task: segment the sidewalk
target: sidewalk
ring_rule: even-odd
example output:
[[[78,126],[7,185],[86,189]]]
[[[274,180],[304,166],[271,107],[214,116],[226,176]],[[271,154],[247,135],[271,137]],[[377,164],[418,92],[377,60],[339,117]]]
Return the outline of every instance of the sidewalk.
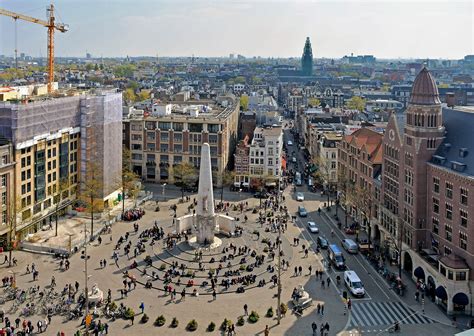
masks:
[[[404,295],[402,296],[397,295],[399,301],[416,311],[422,312],[424,308],[424,314],[428,317],[440,323],[447,325],[452,325],[452,321],[437,303],[432,302],[430,297],[425,296],[424,307],[422,306],[421,295],[418,302],[415,300],[416,284],[410,273],[402,269],[402,280],[406,287]],[[464,330],[472,318],[468,316],[457,316],[458,326],[463,326],[459,329]],[[337,224],[337,221],[332,217],[335,213],[335,206],[332,206],[331,212],[324,211],[324,213],[333,223]],[[397,265],[390,265],[390,263],[386,263],[385,267],[391,272],[398,274],[399,270]],[[344,210],[340,207],[338,211],[339,215],[339,220],[342,224],[341,230],[344,230]],[[359,240],[363,240],[368,238],[367,232],[363,231],[359,231]],[[347,221],[349,227],[353,222],[353,220],[349,215]],[[389,287],[388,282],[383,278],[383,282]],[[369,267],[373,268],[372,264],[368,262]]]

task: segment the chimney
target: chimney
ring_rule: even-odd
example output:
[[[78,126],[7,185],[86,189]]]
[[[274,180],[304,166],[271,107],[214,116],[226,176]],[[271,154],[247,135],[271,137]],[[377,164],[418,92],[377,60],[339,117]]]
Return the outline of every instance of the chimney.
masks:
[[[450,92],[446,93],[446,102],[448,107],[454,107],[455,105],[455,94],[453,92]]]

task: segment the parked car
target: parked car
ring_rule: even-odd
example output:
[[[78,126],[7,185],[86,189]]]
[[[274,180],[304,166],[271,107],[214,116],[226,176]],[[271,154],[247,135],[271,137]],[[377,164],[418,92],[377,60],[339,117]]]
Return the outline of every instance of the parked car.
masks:
[[[304,194],[302,192],[298,192],[296,195],[296,200],[298,201],[302,201],[300,202],[304,201]]]
[[[328,240],[324,237],[322,236],[318,236],[317,239],[317,246],[322,249],[327,249],[329,245],[329,244]]]
[[[292,146],[293,144],[293,142],[292,141],[288,141],[287,144],[288,146]]]
[[[292,162],[294,163],[298,162],[297,161],[296,157],[292,157]]]
[[[316,223],[311,221],[307,223],[308,229],[311,233],[319,233],[319,229],[316,224]]]
[[[354,254],[358,253],[358,245],[351,239],[343,239],[341,245],[342,243],[343,248],[348,252]]]

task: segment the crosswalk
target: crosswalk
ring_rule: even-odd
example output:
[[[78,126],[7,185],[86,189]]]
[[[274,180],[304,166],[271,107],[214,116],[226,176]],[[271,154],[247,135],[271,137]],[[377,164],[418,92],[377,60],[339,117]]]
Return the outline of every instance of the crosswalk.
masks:
[[[425,324],[434,323],[436,322],[420,313],[416,313],[415,311],[399,302],[373,302],[356,303],[352,303],[350,327],[363,327],[385,325],[390,325],[397,321],[401,324]]]

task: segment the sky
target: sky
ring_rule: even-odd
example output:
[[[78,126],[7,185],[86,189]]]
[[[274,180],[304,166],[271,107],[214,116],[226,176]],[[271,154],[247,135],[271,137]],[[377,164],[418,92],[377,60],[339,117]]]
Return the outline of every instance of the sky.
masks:
[[[232,53],[246,56],[279,57],[301,57],[306,36],[311,38],[314,58],[338,58],[351,54],[371,54],[379,58],[440,58],[459,59],[468,54],[474,54],[474,1],[382,0],[363,1],[351,0],[113,0],[55,0],[58,21],[68,24],[70,30],[65,33],[56,32],[56,57],[84,57],[87,51],[96,57],[151,56],[189,56],[204,57],[227,56]],[[46,27],[19,20],[16,24],[18,53],[36,56],[47,56]],[[44,19],[49,0],[0,0],[0,8]],[[0,16],[0,54],[13,55],[15,47],[15,23],[11,18]]]

